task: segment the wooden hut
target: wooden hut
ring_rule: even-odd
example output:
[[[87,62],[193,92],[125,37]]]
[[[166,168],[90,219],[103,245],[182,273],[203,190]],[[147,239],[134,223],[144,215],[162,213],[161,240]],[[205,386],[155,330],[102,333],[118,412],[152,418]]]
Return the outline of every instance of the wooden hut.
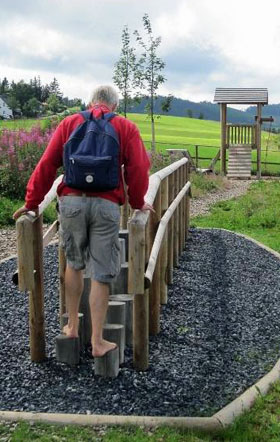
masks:
[[[214,102],[220,104],[221,128],[221,144],[220,155],[221,173],[231,178],[250,178],[252,165],[252,149],[257,149],[257,177],[261,178],[261,125],[263,121],[271,121],[271,118],[262,118],[262,106],[268,103],[268,92],[266,88],[216,88]],[[255,124],[227,124],[227,104],[236,104],[257,105],[257,114],[255,117]],[[226,149],[229,149],[228,162],[228,169],[226,166]]]

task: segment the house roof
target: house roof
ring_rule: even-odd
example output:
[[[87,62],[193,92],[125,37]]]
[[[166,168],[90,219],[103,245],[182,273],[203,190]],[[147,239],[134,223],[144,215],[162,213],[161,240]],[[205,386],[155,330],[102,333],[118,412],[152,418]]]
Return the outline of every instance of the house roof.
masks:
[[[233,104],[268,104],[268,92],[267,88],[216,88],[215,92],[214,101],[218,103]]]

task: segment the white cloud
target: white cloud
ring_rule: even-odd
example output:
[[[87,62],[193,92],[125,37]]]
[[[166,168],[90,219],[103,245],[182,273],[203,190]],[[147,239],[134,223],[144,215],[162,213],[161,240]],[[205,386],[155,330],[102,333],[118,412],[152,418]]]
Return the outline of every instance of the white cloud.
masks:
[[[168,79],[159,92],[196,100],[212,100],[216,86],[269,87],[270,102],[280,102],[279,80],[280,68],[277,55],[280,47],[280,28],[279,21],[280,3],[276,0],[270,0],[269,4],[264,5],[263,0],[172,0],[141,0],[103,0],[42,0],[14,1],[10,3],[0,0],[1,15],[0,78],[7,76],[10,80],[22,78],[28,80],[35,75],[41,75],[42,81],[48,82],[56,75],[64,93],[69,96],[79,96],[86,100],[90,89],[95,85],[106,82],[111,82],[114,62],[118,59],[121,46],[121,32],[126,23],[132,32],[135,28],[142,30],[142,16],[147,12],[151,19],[154,35],[163,37],[159,54],[171,62],[167,65]]]

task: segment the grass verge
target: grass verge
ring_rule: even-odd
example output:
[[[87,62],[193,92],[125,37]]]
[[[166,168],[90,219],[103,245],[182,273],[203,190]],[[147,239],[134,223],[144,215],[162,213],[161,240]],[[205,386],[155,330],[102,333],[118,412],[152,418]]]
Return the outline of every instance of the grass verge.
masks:
[[[41,424],[30,424],[25,422],[8,424],[0,423],[0,440],[12,442],[27,442],[35,440],[39,442],[153,442],[279,442],[280,438],[280,423],[279,419],[280,411],[280,382],[277,382],[266,396],[259,398],[251,410],[246,412],[236,420],[234,424],[218,433],[208,434],[203,433],[164,427],[155,429],[145,429],[137,427],[106,427],[96,428],[92,427],[64,426]]]
[[[0,228],[11,228],[15,226],[15,222],[12,217],[13,213],[20,207],[24,205],[24,201],[20,200],[14,200],[4,197],[0,196]],[[44,212],[43,217],[43,223],[51,223],[57,218],[56,209],[56,203],[52,202],[47,208]]]
[[[279,204],[280,194],[280,181],[259,181],[252,183],[247,194],[241,197],[226,201],[221,201],[212,206],[210,214],[205,216],[198,216],[192,219],[191,225],[198,227],[209,227],[224,228],[241,233],[246,234],[270,247],[280,253],[280,237],[279,233],[280,225],[280,208]]]

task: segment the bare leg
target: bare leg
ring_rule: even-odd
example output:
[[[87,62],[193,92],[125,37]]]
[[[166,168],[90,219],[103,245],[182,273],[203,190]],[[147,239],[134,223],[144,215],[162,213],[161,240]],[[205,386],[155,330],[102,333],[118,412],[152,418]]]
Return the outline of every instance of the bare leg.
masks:
[[[72,268],[67,265],[65,275],[65,286],[66,306],[66,310],[69,314],[68,323],[63,329],[63,331],[67,336],[72,337],[78,337],[78,331],[79,325],[78,316],[80,300],[83,289],[83,274],[82,270],[76,270]]]
[[[118,346],[114,343],[110,342],[103,339],[103,326],[107,311],[108,306],[109,294],[109,286],[110,285],[93,280],[91,282],[91,287],[90,298],[89,298],[91,314],[92,328],[92,355],[95,357],[99,357],[104,356],[107,352],[116,348]]]

